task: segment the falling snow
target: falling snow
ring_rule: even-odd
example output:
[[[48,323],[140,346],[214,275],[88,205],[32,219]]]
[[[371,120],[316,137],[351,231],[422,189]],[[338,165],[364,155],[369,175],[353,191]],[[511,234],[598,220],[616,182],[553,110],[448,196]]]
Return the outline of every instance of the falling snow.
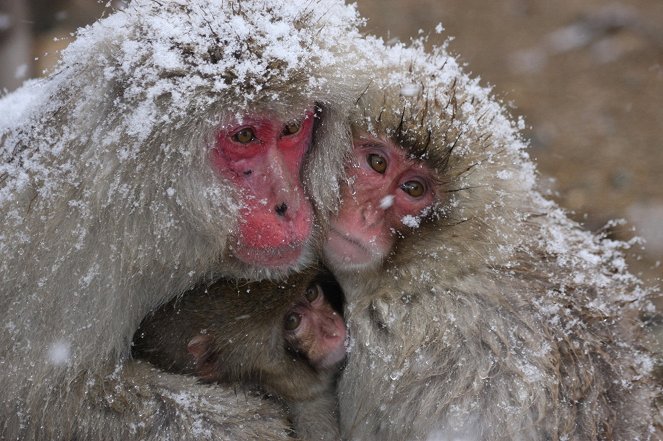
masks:
[[[395,87],[404,98],[424,97],[432,102],[451,103],[429,129],[456,135],[451,162],[465,164],[467,172],[458,177],[443,207],[430,214],[451,224],[484,220],[476,234],[479,238],[472,245],[451,236],[428,255],[440,264],[436,271],[414,269],[405,276],[422,283],[440,276],[459,255],[472,254],[482,261],[478,271],[503,271],[508,276],[513,256],[521,252],[543,267],[557,269],[552,279],[540,282],[554,286],[524,301],[541,322],[570,336],[582,331],[587,324],[564,308],[568,295],[576,295],[587,317],[619,317],[624,312],[651,311],[651,290],[627,270],[624,254],[631,244],[592,235],[570,220],[565,212],[537,192],[536,170],[527,153],[527,143],[519,132],[526,127],[522,117],[513,121],[478,79],[470,77],[444,45],[426,53],[423,42],[387,44],[373,37],[363,37],[356,8],[334,0],[322,0],[304,16],[299,3],[271,0],[243,1],[244,14],[207,14],[207,8],[226,11],[223,0],[171,1],[166,9],[157,1],[135,0],[129,9],[111,14],[79,32],[48,79],[28,80],[20,90],[0,98],[0,242],[3,306],[10,314],[2,328],[10,347],[0,351],[13,357],[8,363],[27,369],[23,356],[45,350],[47,364],[58,367],[86,362],[75,357],[82,348],[93,346],[103,354],[126,352],[125,339],[81,331],[106,329],[105,317],[116,315],[138,322],[130,313],[159,304],[156,296],[135,304],[119,301],[114,291],[129,287],[112,285],[113,270],[131,272],[126,282],[147,290],[164,280],[188,288],[209,275],[212,270],[186,267],[187,252],[169,240],[182,234],[176,214],[192,208],[179,205],[189,185],[186,172],[159,184],[159,191],[173,205],[168,212],[140,188],[121,182],[122,173],[139,174],[152,172],[155,180],[162,176],[157,161],[179,154],[186,165],[201,163],[205,151],[191,152],[182,147],[189,139],[177,139],[168,144],[150,144],[162,127],[176,127],[196,109],[212,107],[226,91],[244,90],[235,103],[239,114],[255,100],[287,101],[289,96],[273,84],[287,84],[290,78],[310,77],[301,93],[324,93],[328,81],[350,81],[344,77],[316,75],[312,68],[334,72],[335,65],[352,65],[359,71],[392,70],[382,78],[371,79],[380,86]],[[581,29],[569,27],[549,35],[546,52],[567,51],[586,43],[590,37]],[[395,359],[376,344],[364,349],[395,368],[385,376],[395,385],[418,365]],[[662,249],[661,228],[651,220],[662,207],[633,207],[632,211],[649,222],[642,224],[654,247]],[[463,310],[442,312],[435,318],[440,342],[457,330],[456,315]],[[202,190],[213,208],[237,209],[236,202],[212,184]],[[548,53],[535,49],[518,54],[521,69],[539,69]],[[44,350],[31,340],[31,329],[38,326],[52,328],[53,340]],[[544,375],[534,364],[522,363],[515,367],[525,382],[536,383]],[[27,286],[37,309],[9,301],[12,290]],[[98,249],[118,251],[132,246],[131,262],[116,262],[113,256],[101,260]],[[375,301],[375,309],[384,314],[384,327],[400,321],[395,309]],[[653,362],[645,353],[634,355],[634,370],[646,376]],[[127,237],[103,237],[108,218],[126,228]],[[184,409],[193,407],[196,401],[184,392],[168,396]],[[412,81],[412,71],[397,69],[404,61],[429,82],[424,87]],[[427,216],[402,216],[403,225],[418,229]],[[150,231],[133,231],[133,222],[142,216],[149,219]],[[307,23],[325,23],[316,29],[296,27],[291,24],[306,17]],[[67,287],[67,302],[59,302],[51,287]],[[393,194],[379,201],[383,211],[393,206]],[[223,39],[223,53],[216,53],[208,42]],[[535,234],[523,238],[518,225],[527,224]],[[0,31],[11,24],[10,17],[0,14]],[[23,378],[16,374],[0,383],[7,387]],[[44,242],[46,225],[53,229],[53,243]],[[39,268],[40,279],[30,280],[28,268]],[[210,435],[202,421],[194,425],[201,435]],[[545,358],[552,349],[544,348],[532,358]],[[82,157],[69,146],[87,146]],[[90,311],[81,324],[75,311]],[[121,93],[112,88],[115,83],[127,84]],[[420,365],[430,363],[430,357],[419,357]],[[27,69],[22,67],[15,74],[23,78]],[[260,50],[247,51],[247,41]],[[116,116],[116,121],[105,120],[106,113]],[[413,299],[402,297],[401,303],[410,305]],[[50,118],[62,119],[56,129]],[[98,183],[86,189],[85,179]],[[99,51],[99,47],[113,47],[112,52]],[[429,439],[444,439],[442,434],[433,434]],[[210,121],[194,121],[203,128]],[[51,372],[44,368],[36,378]],[[104,311],[99,319],[91,312]],[[63,319],[53,324],[51,316]]]

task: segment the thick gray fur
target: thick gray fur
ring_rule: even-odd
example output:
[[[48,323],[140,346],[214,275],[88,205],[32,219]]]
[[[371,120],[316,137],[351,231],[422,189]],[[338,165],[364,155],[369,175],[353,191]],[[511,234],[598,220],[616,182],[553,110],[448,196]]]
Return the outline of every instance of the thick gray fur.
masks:
[[[290,426],[280,408],[255,396],[237,395],[233,389],[196,384],[195,379],[161,372],[129,359],[132,335],[147,312],[198,284],[221,277],[278,278],[311,262],[312,252],[291,268],[279,272],[250,267],[234,260],[227,240],[236,225],[237,196],[210,166],[207,154],[219,126],[245,114],[275,115],[287,122],[317,102],[323,108],[303,178],[322,219],[337,206],[337,176],[342,173],[343,156],[351,144],[345,116],[357,94],[342,76],[355,63],[322,59],[341,36],[354,36],[353,9],[336,0],[293,3],[277,0],[235,1],[207,0],[138,0],[85,29],[63,54],[62,63],[45,79],[33,81],[0,101],[0,309],[3,319],[0,328],[0,440],[287,440]],[[282,45],[291,51],[270,51],[273,45]],[[249,28],[251,38],[239,34]]]
[[[393,83],[376,81],[359,102],[354,121],[356,128],[393,139],[438,171],[438,204],[427,220],[401,240],[380,269],[357,274],[336,269],[347,299],[346,316],[351,340],[347,366],[338,385],[343,439],[362,441],[445,440],[656,440],[654,398],[659,391],[651,376],[652,357],[643,346],[648,338],[639,315],[652,312],[651,298],[654,293],[626,270],[621,249],[627,245],[585,231],[535,190],[536,175],[514,123],[509,120],[502,108],[441,49],[426,57],[419,48],[394,47],[383,66]]]

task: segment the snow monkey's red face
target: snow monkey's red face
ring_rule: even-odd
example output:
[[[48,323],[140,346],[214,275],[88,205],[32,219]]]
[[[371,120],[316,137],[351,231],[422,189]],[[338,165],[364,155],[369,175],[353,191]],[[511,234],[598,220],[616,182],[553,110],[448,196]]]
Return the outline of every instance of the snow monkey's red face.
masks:
[[[314,110],[302,111],[301,117],[287,122],[271,116],[250,115],[223,127],[216,138],[216,147],[211,151],[213,165],[221,175],[229,180],[241,193],[241,207],[235,242],[231,248],[238,259],[248,264],[271,269],[288,268],[300,261],[309,243],[312,234],[313,209],[304,191],[301,179],[303,159],[311,144],[314,122]]]
[[[397,235],[418,226],[421,218],[429,211],[435,199],[433,190],[434,173],[425,163],[407,158],[404,150],[392,141],[365,134],[361,134],[355,137],[352,159],[346,168],[348,180],[341,188],[342,204],[336,219],[332,219],[330,232],[324,248],[324,254],[328,264],[334,269],[342,271],[367,269],[379,265],[390,252]]]

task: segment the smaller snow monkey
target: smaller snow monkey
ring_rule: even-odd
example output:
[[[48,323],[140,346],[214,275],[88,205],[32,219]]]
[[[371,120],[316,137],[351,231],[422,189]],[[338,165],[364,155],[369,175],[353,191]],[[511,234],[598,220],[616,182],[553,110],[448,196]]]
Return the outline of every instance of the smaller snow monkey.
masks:
[[[206,382],[218,382],[229,384],[257,385],[285,402],[298,438],[304,440],[340,440],[334,385],[334,379],[340,363],[345,357],[345,325],[341,317],[332,306],[340,307],[343,295],[330,277],[309,271],[280,282],[270,281],[247,283],[219,281],[205,289],[192,290],[148,316],[134,336],[134,356],[144,359],[167,371],[195,375]]]
[[[350,441],[387,441],[464,439],[477,441],[546,440],[645,440],[654,438],[653,398],[657,393],[650,374],[651,358],[639,344],[644,334],[636,314],[648,307],[650,291],[624,269],[623,257],[613,242],[607,243],[580,228],[534,190],[534,172],[514,126],[485,90],[477,86],[443,50],[427,56],[421,48],[395,45],[375,60],[386,64],[373,70],[376,78],[359,100],[351,120],[354,127],[354,152],[342,193],[342,203],[337,217],[331,220],[324,252],[325,261],[340,283],[346,298],[345,316],[349,335],[348,359],[338,384],[341,437]]]

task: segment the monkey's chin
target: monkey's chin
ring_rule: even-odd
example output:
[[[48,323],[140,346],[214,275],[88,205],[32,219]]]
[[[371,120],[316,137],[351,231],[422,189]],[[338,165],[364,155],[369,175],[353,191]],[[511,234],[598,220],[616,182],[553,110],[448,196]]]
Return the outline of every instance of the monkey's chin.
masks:
[[[247,247],[240,244],[234,249],[234,253],[237,258],[244,263],[254,267],[260,267],[272,270],[282,270],[299,265],[307,253],[307,243],[301,243],[297,244],[291,244],[280,247],[257,248],[253,247]]]
[[[335,368],[346,358],[347,354],[345,346],[346,345],[340,344],[331,352],[319,363],[318,367],[323,370]]]
[[[364,243],[360,240],[355,238],[348,233],[341,232],[333,228],[329,232],[327,240],[323,248],[323,254],[326,262],[334,271],[345,272],[359,272],[371,270],[381,265],[384,255],[380,251],[377,246],[373,247]]]

